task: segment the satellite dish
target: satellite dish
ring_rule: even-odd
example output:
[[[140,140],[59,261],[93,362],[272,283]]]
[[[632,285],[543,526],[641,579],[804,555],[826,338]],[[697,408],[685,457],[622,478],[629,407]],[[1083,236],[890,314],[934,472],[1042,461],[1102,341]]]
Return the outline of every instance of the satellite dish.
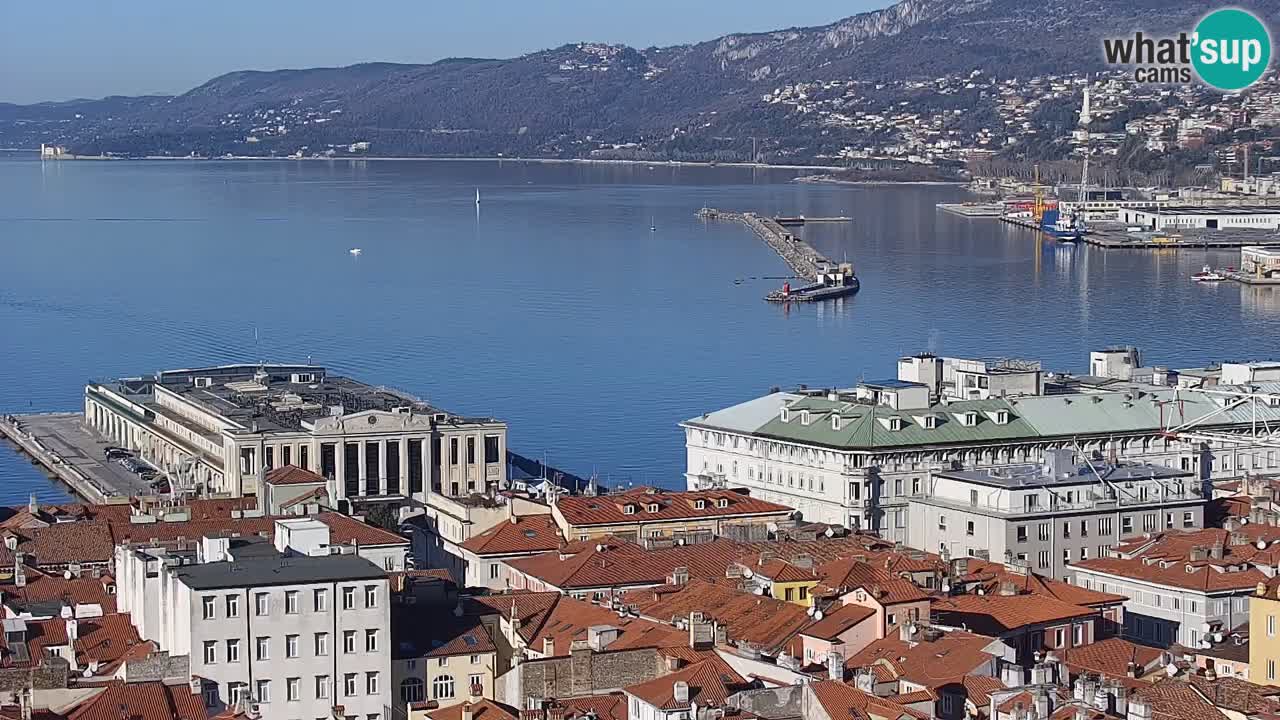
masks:
[[[824,616],[824,613],[820,610],[819,610],[814,614],[815,620],[822,620]]]
[[[1260,538],[1256,543],[1256,547],[1260,550],[1266,549],[1267,545],[1266,541]]]
[[[604,550],[604,545],[602,544],[597,544],[595,548],[597,552],[603,552]]]
[[[1171,677],[1175,676],[1178,672],[1177,666],[1173,664],[1169,664],[1165,666],[1165,671],[1168,676]]]
[[[757,587],[753,592],[757,595],[763,595],[764,592],[762,588]]]
[[[70,569],[65,569],[63,575],[65,580],[69,580],[73,579],[73,575]]]
[[[941,587],[942,593],[950,593],[951,587],[949,583],[944,582]]]
[[[772,521],[767,524],[767,531],[771,533],[776,533],[778,530],[778,525]]]
[[[1224,638],[1224,634],[1221,631],[1213,633],[1214,642],[1222,642]]]
[[[909,627],[909,634],[913,635],[917,634],[919,630],[918,626],[913,623]]]
[[[750,568],[745,568],[743,571],[743,576],[749,579],[753,577],[754,573]]]
[[[89,678],[93,677],[93,672],[89,667],[85,667],[82,673],[82,677]]]
[[[817,611],[817,607],[811,607],[806,610],[806,614],[811,617],[813,617]]]
[[[833,528],[829,527],[823,532],[828,539],[834,537],[835,533]]]

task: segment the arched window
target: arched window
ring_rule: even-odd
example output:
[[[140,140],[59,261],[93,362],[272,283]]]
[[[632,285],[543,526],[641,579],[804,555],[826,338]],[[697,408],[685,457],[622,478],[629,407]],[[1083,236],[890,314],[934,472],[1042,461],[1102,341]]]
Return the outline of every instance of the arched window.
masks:
[[[410,677],[403,680],[400,685],[400,695],[403,703],[407,703],[422,702],[425,698],[425,691],[423,679],[418,677]]]
[[[434,679],[432,685],[432,699],[450,699],[454,697],[454,680],[452,676],[442,675]]]

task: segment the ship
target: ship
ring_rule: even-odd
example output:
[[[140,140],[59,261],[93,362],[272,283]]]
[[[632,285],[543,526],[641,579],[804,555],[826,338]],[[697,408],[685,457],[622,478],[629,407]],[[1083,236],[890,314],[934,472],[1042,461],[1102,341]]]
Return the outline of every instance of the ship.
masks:
[[[812,284],[792,289],[789,282],[785,283],[781,289],[773,291],[765,297],[766,301],[783,303],[792,302],[812,302],[828,300],[855,294],[860,288],[860,282],[855,273],[851,263],[840,263],[836,265],[825,267],[819,272],[818,281]]]
[[[1040,231],[1062,242],[1075,242],[1080,240],[1086,231],[1083,220],[1075,212],[1063,218],[1060,210],[1056,207],[1043,210],[1040,221]]]

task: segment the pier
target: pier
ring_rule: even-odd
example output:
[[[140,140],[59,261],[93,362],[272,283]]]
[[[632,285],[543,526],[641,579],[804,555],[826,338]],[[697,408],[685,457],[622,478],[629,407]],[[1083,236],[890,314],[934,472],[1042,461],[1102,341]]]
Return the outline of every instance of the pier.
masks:
[[[22,415],[5,415],[0,418],[0,434],[36,463],[68,485],[78,496],[91,503],[126,502],[132,495],[151,495],[155,493],[142,478],[104,457],[103,450],[110,445],[87,428],[80,413],[46,413]]]
[[[824,268],[835,264],[815,249],[789,231],[776,219],[751,213],[727,212],[712,208],[702,208],[696,215],[703,220],[713,219],[741,222],[751,229],[785,261],[797,275],[812,282],[817,282],[821,277]]]
[[[817,217],[808,217],[802,215],[798,216],[775,216],[772,220],[783,226],[802,226],[812,223],[841,223],[853,221],[851,217],[847,216]]]
[[[1253,246],[1280,248],[1280,236],[1273,231],[1237,228],[1213,229],[1194,229],[1190,228],[1164,232],[1158,231],[1128,232],[1120,224],[1093,224],[1078,242],[1104,248],[1121,249],[1217,249]],[[999,221],[1040,232],[1040,226],[1031,218],[1000,216]]]

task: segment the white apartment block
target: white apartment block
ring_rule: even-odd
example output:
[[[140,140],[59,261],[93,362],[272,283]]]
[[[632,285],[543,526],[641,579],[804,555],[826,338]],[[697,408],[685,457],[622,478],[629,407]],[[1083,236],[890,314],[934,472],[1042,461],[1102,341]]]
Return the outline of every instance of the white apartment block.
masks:
[[[243,699],[266,718],[330,718],[340,705],[343,717],[364,720],[386,720],[392,696],[389,583],[385,571],[362,557],[328,544],[328,528],[316,520],[301,518],[277,521],[274,545],[261,538],[202,538],[196,553],[117,548],[118,600],[120,612],[129,612],[140,635],[174,656],[189,656],[190,675],[198,681],[211,715]]]

